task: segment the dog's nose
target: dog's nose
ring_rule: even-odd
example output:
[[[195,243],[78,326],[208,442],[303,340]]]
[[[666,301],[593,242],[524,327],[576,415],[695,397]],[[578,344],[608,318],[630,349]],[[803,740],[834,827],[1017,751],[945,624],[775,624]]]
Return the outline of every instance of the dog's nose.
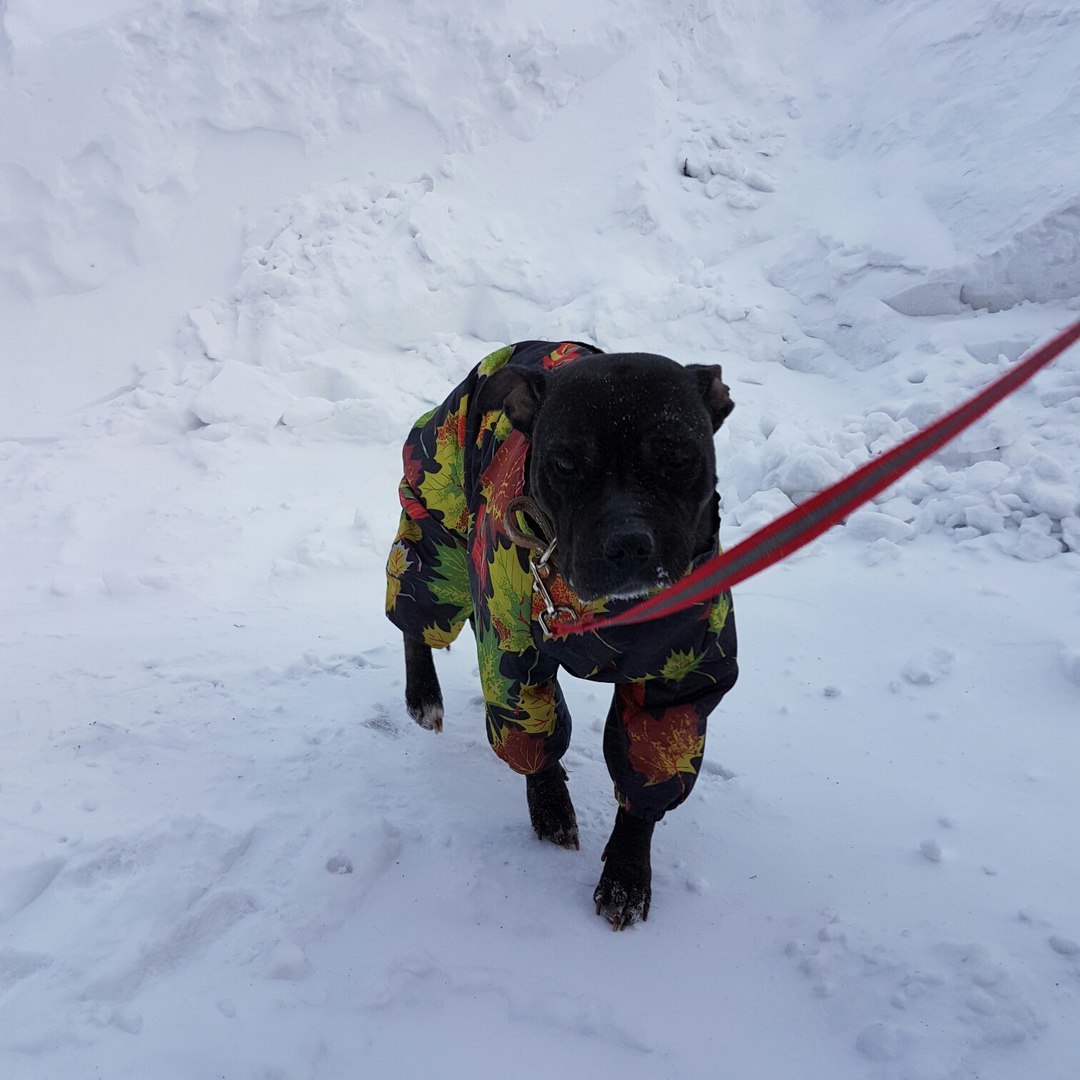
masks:
[[[655,551],[655,541],[650,531],[640,523],[631,521],[615,527],[609,532],[602,546],[603,553],[608,562],[621,572],[628,573],[641,569],[652,557]]]

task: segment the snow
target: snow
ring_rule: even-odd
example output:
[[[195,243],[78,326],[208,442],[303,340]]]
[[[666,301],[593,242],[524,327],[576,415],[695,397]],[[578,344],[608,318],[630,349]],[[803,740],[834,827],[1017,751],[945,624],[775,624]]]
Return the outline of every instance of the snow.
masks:
[[[531,336],[580,338],[722,365],[738,407],[716,439],[728,545],[953,406],[1080,314],[1080,9],[1044,0],[750,3],[440,4],[430,0],[95,0],[77,4],[0,1],[0,631],[0,1076],[20,1080],[82,1076],[283,1080],[358,1076],[831,1077],[837,1080],[1071,1080],[1080,1050],[1080,862],[1074,825],[1080,816],[1080,351],[1074,348],[965,435],[806,551],[738,588],[742,678],[713,719],[703,772],[692,797],[657,828],[651,919],[620,936],[608,933],[589,903],[614,809],[601,751],[604,688],[567,682],[578,731],[566,760],[583,839],[580,854],[538,844],[529,830],[522,783],[488,751],[471,646],[438,657],[447,706],[444,733],[423,732],[405,716],[400,644],[382,614],[382,565],[395,524],[400,445],[407,427],[493,346]]]

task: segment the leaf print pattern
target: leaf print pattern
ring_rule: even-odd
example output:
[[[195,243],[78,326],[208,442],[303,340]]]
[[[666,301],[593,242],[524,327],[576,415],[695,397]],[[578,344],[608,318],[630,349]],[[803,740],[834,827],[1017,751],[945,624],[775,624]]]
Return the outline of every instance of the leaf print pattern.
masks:
[[[525,464],[529,441],[519,432],[513,430],[496,452],[490,465],[481,476],[481,496],[487,512],[491,519],[491,526],[496,534],[505,535],[505,515],[509,503],[523,492],[525,477]]]
[[[385,609],[388,614],[394,611],[396,607],[397,601],[401,588],[401,580],[397,577],[389,575],[387,581],[386,605]]]
[[[560,344],[549,353],[543,360],[541,366],[544,371],[555,371],[569,363],[580,358],[590,352],[591,348],[575,342],[567,342]]]
[[[660,673],[662,678],[675,681],[681,680],[699,669],[704,659],[704,655],[698,654],[691,650],[683,651],[674,650],[669,656]]]
[[[515,716],[520,729],[532,735],[549,735],[554,732],[557,720],[556,697],[553,683],[531,684],[521,685],[516,704]]]
[[[555,376],[565,365],[584,360],[598,350],[580,343],[526,342],[500,349],[486,357],[441,405],[421,418],[410,432],[403,451],[402,518],[387,563],[387,615],[400,629],[439,649],[453,642],[466,622],[473,624],[489,742],[496,754],[514,770],[525,775],[549,767],[561,758],[569,743],[571,719],[557,680],[560,667],[579,677],[616,684],[604,735],[604,753],[619,802],[635,815],[654,821],[686,797],[693,785],[704,750],[706,719],[737,678],[735,624],[728,595],[644,627],[543,642],[538,620],[544,603],[533,591],[527,552],[513,544],[505,533],[505,508],[525,487],[529,443],[500,410],[469,414],[481,381],[508,363]],[[605,611],[633,601],[581,601],[558,572],[556,564],[546,584],[554,603],[582,613]],[[716,546],[699,554],[697,563],[712,554]]]
[[[494,351],[486,356],[477,367],[479,374],[486,376],[492,374],[507,363],[516,350],[516,346],[510,345]]]
[[[464,395],[457,404],[455,411],[449,413],[435,430],[434,468],[425,472],[419,486],[420,497],[429,511],[437,512],[445,528],[464,537],[468,528],[468,511],[463,477],[465,432],[468,396]]]
[[[466,555],[464,548],[457,545],[446,545],[439,548],[428,587],[434,599],[440,606],[457,609],[451,619],[454,624],[464,622],[472,612],[472,600],[465,563]]]
[[[444,648],[450,645],[456,636],[452,631],[448,631],[436,625],[424,627],[422,636],[425,643],[433,649],[439,649]]]
[[[498,730],[492,741],[492,746],[496,754],[516,772],[527,775],[541,771],[547,763],[543,743],[526,735],[523,731],[507,726]]]
[[[487,598],[486,615],[498,636],[500,648],[511,653],[522,653],[533,647],[533,621],[531,612],[532,580],[530,572],[524,567],[516,549],[511,546],[495,545],[490,566],[491,595]]]
[[[394,577],[399,578],[408,570],[409,560],[406,548],[400,539],[393,545],[387,564],[387,573]]]
[[[704,734],[697,711],[690,705],[671,706],[654,715],[644,706],[645,689],[643,684],[632,684],[616,691],[622,703],[623,721],[629,744],[628,755],[631,766],[645,778],[646,785],[653,785],[676,779],[680,773],[695,775],[704,749]]]
[[[714,601],[709,613],[709,625],[712,632],[719,635],[724,629],[729,614],[731,610],[731,595],[727,591]]]

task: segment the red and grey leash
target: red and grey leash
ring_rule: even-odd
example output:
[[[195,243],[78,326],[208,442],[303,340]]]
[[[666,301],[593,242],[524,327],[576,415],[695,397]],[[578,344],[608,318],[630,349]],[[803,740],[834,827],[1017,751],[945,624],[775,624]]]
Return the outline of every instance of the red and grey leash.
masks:
[[[960,406],[761,529],[669,587],[621,613],[606,617],[602,615],[551,625],[552,637],[561,637],[649,621],[670,615],[711,599],[805,546],[953,439],[1080,339],[1079,321],[1034,352]]]

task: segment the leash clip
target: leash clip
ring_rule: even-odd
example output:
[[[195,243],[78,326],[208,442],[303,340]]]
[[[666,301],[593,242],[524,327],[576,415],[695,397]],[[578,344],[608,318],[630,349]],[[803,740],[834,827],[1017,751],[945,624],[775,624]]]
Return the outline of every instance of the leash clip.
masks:
[[[552,571],[557,540],[547,518],[531,499],[519,495],[508,504],[504,519],[507,533],[513,542],[529,550],[528,565],[533,578],[532,592],[539,596],[543,604],[543,609],[536,619],[546,640],[552,637],[552,619],[568,618],[575,621],[579,613],[564,605],[556,605],[545,583]],[[544,539],[527,534],[518,526],[516,515],[519,511],[527,513],[535,520]]]
[[[544,605],[544,609],[539,615],[537,620],[546,640],[552,637],[551,619],[568,616],[573,620],[578,614],[569,607],[555,604],[544,582],[552,570],[548,562],[552,558],[556,545],[556,540],[552,539],[537,561],[530,554],[529,567],[533,577],[533,592],[539,595]]]

